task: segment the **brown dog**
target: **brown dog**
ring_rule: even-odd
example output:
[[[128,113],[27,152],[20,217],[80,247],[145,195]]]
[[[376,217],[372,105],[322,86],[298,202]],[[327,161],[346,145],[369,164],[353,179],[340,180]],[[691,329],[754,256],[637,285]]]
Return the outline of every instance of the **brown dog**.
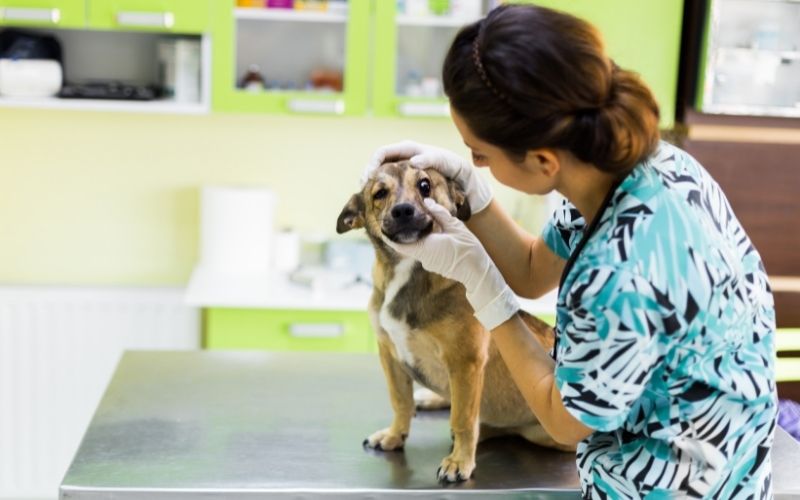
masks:
[[[410,243],[419,240],[438,228],[422,201],[429,196],[462,220],[467,220],[471,214],[465,195],[459,186],[433,169],[422,170],[411,167],[406,161],[382,165],[359,193],[353,194],[337,220],[337,233],[364,227],[377,252],[373,272],[373,293],[368,308],[378,342],[380,357],[387,381],[394,415],[391,425],[370,435],[364,442],[365,446],[385,451],[401,449],[409,432],[411,420],[415,413],[413,380],[451,402],[450,423],[454,442],[452,451],[442,462],[437,474],[440,481],[454,482],[468,479],[474,470],[476,446],[479,438],[479,416],[481,438],[502,434],[518,434],[537,444],[562,449],[575,449],[560,445],[545,433],[516,387],[489,333],[476,319],[461,284],[424,270],[419,262],[400,256],[383,241],[383,236],[397,243]],[[549,349],[553,342],[552,328],[536,318],[521,312],[523,318],[542,344]]]

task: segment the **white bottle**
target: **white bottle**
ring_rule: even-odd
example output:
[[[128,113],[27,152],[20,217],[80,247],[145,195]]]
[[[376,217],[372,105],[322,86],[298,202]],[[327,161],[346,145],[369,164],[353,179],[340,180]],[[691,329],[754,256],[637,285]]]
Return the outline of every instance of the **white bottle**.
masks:
[[[450,6],[451,16],[458,19],[473,21],[482,17],[482,0],[450,0]]]

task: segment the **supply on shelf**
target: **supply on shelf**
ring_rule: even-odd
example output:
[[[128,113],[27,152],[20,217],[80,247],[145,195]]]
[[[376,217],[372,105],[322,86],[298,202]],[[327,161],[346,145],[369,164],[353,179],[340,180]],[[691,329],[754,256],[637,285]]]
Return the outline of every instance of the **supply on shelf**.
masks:
[[[251,64],[240,82],[239,87],[249,91],[260,91],[264,89],[266,85],[265,80],[261,72],[260,67],[256,64]]]

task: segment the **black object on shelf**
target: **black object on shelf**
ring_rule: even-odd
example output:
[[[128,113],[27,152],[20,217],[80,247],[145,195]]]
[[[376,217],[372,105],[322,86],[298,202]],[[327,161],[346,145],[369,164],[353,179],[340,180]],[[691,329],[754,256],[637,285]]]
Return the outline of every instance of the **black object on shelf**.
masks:
[[[96,82],[77,83],[79,84],[69,83],[64,85],[58,95],[59,98],[100,99],[126,100],[147,101],[159,98],[161,93],[159,88],[154,85],[141,85],[131,84],[115,81],[94,81]]]
[[[0,32],[0,58],[4,58],[16,60],[25,59],[42,59],[55,60],[62,63],[62,49],[59,42],[55,37],[16,29],[5,29]]]

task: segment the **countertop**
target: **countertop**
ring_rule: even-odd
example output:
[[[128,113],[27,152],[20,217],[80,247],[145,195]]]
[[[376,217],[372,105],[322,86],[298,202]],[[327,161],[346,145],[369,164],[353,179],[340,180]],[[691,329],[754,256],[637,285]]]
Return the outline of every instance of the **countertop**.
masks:
[[[404,452],[380,452],[362,449],[363,438],[390,423],[391,411],[380,363],[374,354],[347,354],[183,351],[132,351],[123,356],[59,490],[62,499],[285,498],[378,498],[421,497],[524,498],[579,498],[579,483],[573,454],[541,448],[516,438],[497,438],[478,445],[476,475],[464,483],[444,487],[436,481],[436,469],[451,447],[447,412],[420,412],[414,420]],[[800,496],[800,446],[779,428],[773,452],[776,498]]]
[[[189,305],[201,307],[324,310],[366,311],[372,291],[371,285],[355,280],[355,275],[350,276],[344,273],[328,272],[321,271],[313,285],[302,285],[290,279],[289,275],[275,272],[226,273],[214,272],[201,268],[193,270],[184,301]],[[533,300],[520,298],[520,304],[523,309],[532,314],[540,315],[544,314],[555,315],[557,292],[553,291],[539,299]]]

